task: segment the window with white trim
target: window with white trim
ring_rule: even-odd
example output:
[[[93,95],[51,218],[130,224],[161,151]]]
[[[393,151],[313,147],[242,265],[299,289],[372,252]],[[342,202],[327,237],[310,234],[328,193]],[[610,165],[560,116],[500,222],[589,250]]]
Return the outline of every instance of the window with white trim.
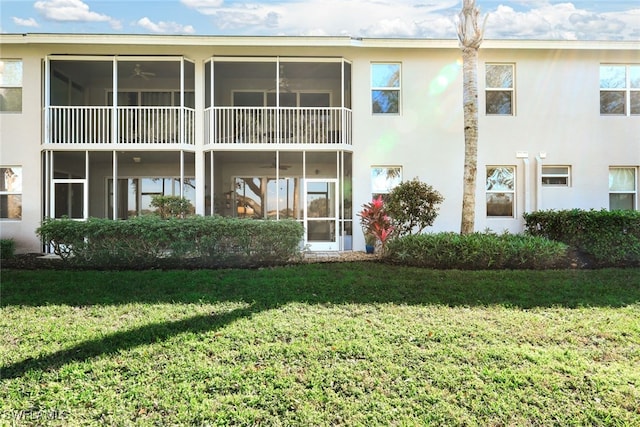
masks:
[[[485,102],[487,115],[514,115],[515,85],[515,64],[509,64],[487,63],[485,66],[485,92],[486,98]]]
[[[0,59],[0,112],[22,112],[22,94],[23,72],[23,65],[22,60],[12,59]]]
[[[22,168],[18,166],[0,166],[0,219],[19,220],[22,218]]]
[[[372,105],[372,113],[377,114],[399,114],[401,82],[400,73],[401,70],[400,63],[371,63],[371,83]]]
[[[625,116],[634,115],[640,115],[640,65],[630,65],[602,64],[600,67],[600,115],[621,115]]]
[[[486,170],[486,211],[487,217],[515,217],[515,166],[488,166]]]
[[[633,167],[611,167],[609,170],[609,210],[635,210],[637,197],[637,170]]]
[[[566,187],[570,186],[570,166],[550,166],[542,166],[541,180],[542,186],[549,187]]]
[[[372,166],[371,169],[372,197],[375,198],[380,195],[383,195],[383,198],[393,190],[398,185],[402,182],[402,166]]]

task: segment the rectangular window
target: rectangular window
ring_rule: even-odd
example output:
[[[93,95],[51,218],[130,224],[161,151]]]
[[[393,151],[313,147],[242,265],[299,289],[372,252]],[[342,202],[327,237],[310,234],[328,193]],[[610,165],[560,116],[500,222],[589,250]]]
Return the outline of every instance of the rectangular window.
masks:
[[[542,169],[541,181],[543,186],[561,186],[566,187],[570,185],[570,166],[543,166]]]
[[[489,166],[486,172],[486,209],[487,217],[515,217],[515,167],[511,166]]]
[[[22,167],[10,167],[2,166],[0,169],[0,219],[20,220],[22,216]]]
[[[640,65],[608,65],[600,65],[600,111],[601,115],[622,115],[624,116],[640,114]]]
[[[485,71],[486,107],[486,115],[514,115],[514,94],[515,64],[486,64]]]
[[[22,94],[23,72],[23,65],[21,60],[8,59],[4,60],[0,59],[0,112],[22,112]]]
[[[636,210],[637,189],[636,168],[630,167],[613,167],[609,169],[609,210]]]
[[[371,82],[372,104],[372,112],[375,114],[399,114],[401,82],[400,75],[400,63],[373,63],[371,66]]]
[[[398,166],[375,166],[371,168],[371,173],[372,191],[373,197],[390,193],[393,189],[395,187],[402,182],[402,167]]]

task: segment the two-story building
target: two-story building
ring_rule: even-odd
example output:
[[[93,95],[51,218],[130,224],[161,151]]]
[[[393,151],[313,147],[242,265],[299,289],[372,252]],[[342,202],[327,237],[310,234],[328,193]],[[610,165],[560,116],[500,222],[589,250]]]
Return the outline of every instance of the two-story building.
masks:
[[[196,214],[301,221],[306,229],[304,243],[312,250],[360,250],[365,247],[356,212],[375,195],[387,193],[401,180],[417,178],[432,185],[446,197],[432,231],[460,231],[464,138],[463,134],[461,55],[457,40],[363,39],[344,37],[243,37],[45,34],[0,34],[0,237],[15,239],[18,252],[39,252],[44,249],[35,232],[42,219],[103,217],[123,220],[152,211],[150,200],[156,194],[185,196],[192,202]],[[486,40],[479,53],[479,125],[476,230],[523,231],[522,213],[539,209],[637,209],[640,156],[640,42]]]

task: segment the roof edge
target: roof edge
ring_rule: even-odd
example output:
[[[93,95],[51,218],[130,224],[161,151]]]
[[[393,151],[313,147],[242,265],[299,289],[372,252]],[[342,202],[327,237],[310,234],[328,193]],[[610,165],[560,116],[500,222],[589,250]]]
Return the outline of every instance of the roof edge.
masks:
[[[393,48],[414,49],[423,48],[459,48],[458,39],[381,38],[365,38],[345,36],[239,36],[193,35],[123,34],[85,34],[57,33],[26,33],[22,34],[0,33],[0,44],[37,44],[106,45],[134,43],[140,45],[151,45],[194,46],[204,44],[211,46],[254,46],[277,47],[334,47]],[[557,49],[580,50],[640,50],[640,40],[544,40],[522,39],[486,39],[479,49]]]

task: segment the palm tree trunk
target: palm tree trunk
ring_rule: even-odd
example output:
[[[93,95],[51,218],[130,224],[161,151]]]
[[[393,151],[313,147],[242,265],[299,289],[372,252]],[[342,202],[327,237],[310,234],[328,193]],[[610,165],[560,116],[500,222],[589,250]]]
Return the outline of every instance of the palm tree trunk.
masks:
[[[477,49],[468,48],[463,50],[463,94],[464,132],[465,143],[464,160],[463,193],[461,228],[461,234],[469,234],[474,232],[476,182],[477,170],[478,115],[477,64],[477,58],[478,54]]]
[[[462,51],[463,63],[463,105],[465,149],[464,162],[463,195],[461,227],[461,234],[469,234],[474,231],[475,209],[475,199],[477,168],[478,120],[478,92],[477,71],[478,51],[483,38],[483,24],[482,29],[478,23],[479,11],[475,4],[475,0],[463,0],[463,8],[459,15],[458,30],[458,35]]]

